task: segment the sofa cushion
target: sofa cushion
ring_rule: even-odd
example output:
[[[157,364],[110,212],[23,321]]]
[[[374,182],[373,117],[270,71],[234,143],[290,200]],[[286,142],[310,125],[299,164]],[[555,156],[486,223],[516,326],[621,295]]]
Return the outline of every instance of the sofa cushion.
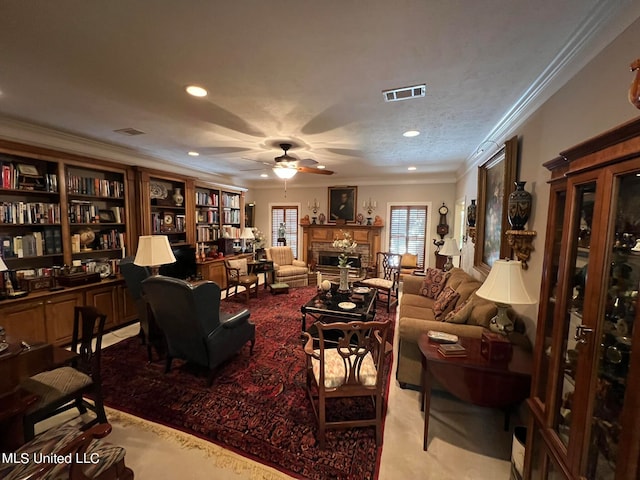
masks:
[[[442,270],[429,267],[426,272],[421,290],[421,295],[430,298],[436,299],[444,288],[448,277],[448,273]]]
[[[446,286],[438,296],[434,304],[433,309],[436,320],[444,320],[446,313],[453,309],[459,295],[453,288]]]
[[[459,296],[456,306],[463,304],[482,284],[481,282],[474,280],[469,280],[461,282],[455,289]]]
[[[435,317],[433,309],[429,308],[421,307],[415,305],[401,304],[400,309],[400,314],[399,318],[409,317],[435,321]]]
[[[448,272],[449,274],[446,285],[450,286],[454,289],[458,289],[457,288],[460,284],[466,281],[474,279],[461,268],[453,268]]]
[[[493,302],[474,296],[473,307],[468,318],[467,323],[473,325],[478,325],[488,329],[491,320],[497,313],[497,308],[494,302]]]
[[[462,303],[458,302],[457,306],[445,316],[445,320],[444,321],[449,323],[464,324],[466,323],[473,308],[474,296],[471,296],[464,301]]]

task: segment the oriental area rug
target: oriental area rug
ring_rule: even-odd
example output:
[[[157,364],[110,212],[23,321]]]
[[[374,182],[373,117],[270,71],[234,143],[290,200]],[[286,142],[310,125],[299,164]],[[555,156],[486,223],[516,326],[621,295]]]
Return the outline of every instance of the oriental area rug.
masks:
[[[316,442],[317,424],[305,387],[305,357],[300,336],[301,320],[300,307],[315,295],[315,287],[292,288],[288,294],[271,295],[261,290],[258,299],[252,298],[247,306],[233,297],[222,302],[222,309],[228,313],[247,307],[257,328],[254,352],[250,357],[248,345],[219,368],[211,386],[207,386],[207,372],[174,359],[172,371],[164,375],[164,360],[147,361],[146,350],[138,338],[130,338],[102,350],[102,379],[103,395],[107,406],[193,435],[275,468],[295,478],[314,479],[376,479],[382,450],[376,447],[374,427],[327,431],[326,449],[320,450]],[[361,402],[350,400],[343,404],[332,406],[353,415],[374,413],[367,399]],[[392,355],[388,353],[385,365],[385,396],[388,397]],[[393,318],[382,308],[378,309],[376,320]]]

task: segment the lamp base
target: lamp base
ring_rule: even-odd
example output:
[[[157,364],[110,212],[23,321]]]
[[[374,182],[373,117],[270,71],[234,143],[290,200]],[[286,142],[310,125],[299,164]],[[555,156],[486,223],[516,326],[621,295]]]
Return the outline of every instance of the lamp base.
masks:
[[[443,267],[443,269],[446,273],[447,272],[453,268],[452,256],[447,256],[447,258],[446,262]]]
[[[489,329],[493,332],[501,334],[505,336],[514,331],[514,326],[512,321],[508,318],[507,311],[510,305],[506,304],[496,303],[498,311],[496,316],[492,318],[490,322]]]

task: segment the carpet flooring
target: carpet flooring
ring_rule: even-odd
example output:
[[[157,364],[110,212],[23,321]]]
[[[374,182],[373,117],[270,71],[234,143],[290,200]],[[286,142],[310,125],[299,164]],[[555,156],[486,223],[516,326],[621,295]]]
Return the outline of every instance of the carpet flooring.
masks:
[[[376,448],[374,428],[359,428],[327,432],[327,448],[321,451],[316,444],[317,425],[305,388],[304,356],[300,338],[300,307],[316,294],[314,287],[292,289],[289,294],[273,296],[262,291],[259,298],[250,300],[251,319],[256,325],[256,343],[252,357],[247,346],[219,368],[211,387],[207,387],[207,373],[184,363],[175,361],[171,373],[164,374],[164,361],[146,362],[146,350],[137,337],[125,340],[103,350],[102,358],[103,392],[107,406],[198,436],[277,469],[296,478],[323,479],[377,479],[381,449]],[[247,306],[231,297],[223,302],[223,311],[234,311]],[[351,413],[364,412],[370,405],[355,403],[338,407]],[[385,389],[387,393],[392,359],[389,354],[386,362]],[[375,316],[378,321],[391,317],[381,308]]]

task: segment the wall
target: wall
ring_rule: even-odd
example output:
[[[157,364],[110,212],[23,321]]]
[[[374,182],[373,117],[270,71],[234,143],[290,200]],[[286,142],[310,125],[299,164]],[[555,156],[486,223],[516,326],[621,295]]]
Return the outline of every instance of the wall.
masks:
[[[387,225],[390,204],[425,203],[430,204],[429,214],[432,220],[428,224],[429,230],[427,234],[428,248],[427,259],[431,265],[435,265],[433,238],[439,238],[436,234],[436,228],[439,218],[436,210],[443,202],[449,206],[450,212],[447,217],[453,235],[453,217],[455,196],[455,183],[426,184],[410,185],[366,185],[358,186],[357,197],[357,213],[363,213],[362,202],[370,198],[377,202],[377,210],[372,214],[381,216],[385,226],[382,231],[382,248],[386,249],[388,245],[388,234]],[[287,189],[285,198],[284,181],[278,188],[260,189],[250,189],[246,194],[247,201],[255,202],[256,207],[256,226],[269,237],[270,225],[270,205],[298,205],[301,217],[314,215],[307,208],[308,202],[313,202],[314,198],[318,200],[321,206],[319,212],[327,214],[328,198],[328,186],[295,188],[295,180],[287,182]]]
[[[627,92],[633,77],[629,70],[629,63],[640,56],[638,41],[640,37],[640,20],[637,20],[546,102],[521,126],[509,133],[506,138],[516,135],[520,137],[520,157],[518,178],[527,182],[525,189],[534,195],[534,203],[527,229],[538,231],[528,269],[524,274],[530,294],[538,299],[540,291],[542,271],[542,257],[547,216],[549,187],[547,183],[550,174],[541,164],[556,157],[563,150],[638,116],[640,112],[627,101]],[[477,198],[477,168],[473,167],[457,183],[457,198],[464,197],[468,199]],[[530,306],[515,308],[526,319],[528,336],[533,340],[535,336],[535,322],[538,304]],[[473,244],[469,241],[463,247],[462,265],[468,272],[473,270]]]

